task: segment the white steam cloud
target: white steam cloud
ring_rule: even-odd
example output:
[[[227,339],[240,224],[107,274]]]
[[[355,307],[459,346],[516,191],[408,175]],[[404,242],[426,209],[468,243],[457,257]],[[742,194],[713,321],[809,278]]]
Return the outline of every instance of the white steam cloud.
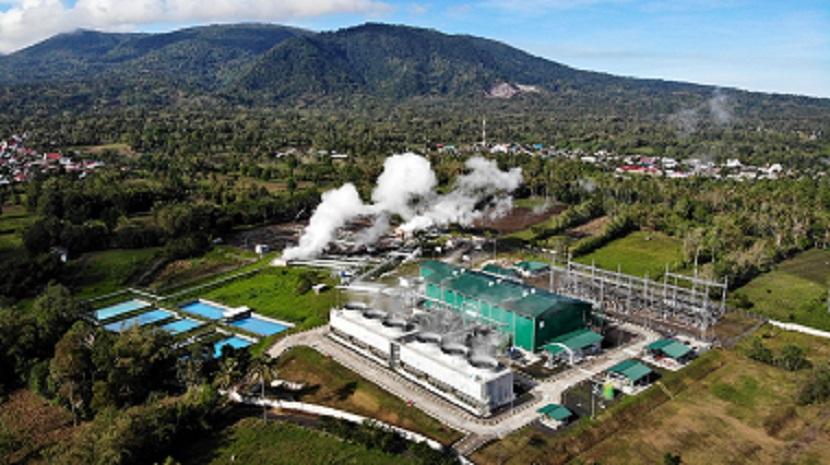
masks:
[[[469,172],[457,178],[453,190],[445,194],[436,194],[437,179],[427,158],[411,153],[405,153],[387,158],[372,195],[372,204],[364,205],[353,184],[347,184],[337,189],[326,192],[303,233],[297,246],[286,249],[282,255],[285,260],[308,258],[319,255],[334,237],[338,229],[357,216],[372,214],[375,218],[374,224],[359,234],[358,243],[371,244],[389,229],[391,215],[398,215],[404,222],[400,229],[408,234],[430,227],[457,224],[466,226],[485,215],[492,217],[504,214],[512,205],[511,192],[518,188],[522,181],[521,168],[514,168],[508,171],[501,171],[495,162],[479,157],[468,159],[465,165]]]
[[[298,246],[286,250],[282,256],[286,259],[293,259],[311,256],[320,251],[333,239],[336,231],[352,218],[367,213],[367,209],[353,184],[349,183],[338,188],[325,192],[322,196],[322,201],[313,214],[308,225],[301,236]]]
[[[695,133],[703,122],[710,121],[719,126],[724,126],[730,124],[734,121],[733,108],[733,103],[727,95],[723,93],[720,89],[716,89],[713,94],[705,103],[694,108],[686,108],[674,113],[668,117],[669,124],[672,124],[677,132],[682,135],[689,135]]]

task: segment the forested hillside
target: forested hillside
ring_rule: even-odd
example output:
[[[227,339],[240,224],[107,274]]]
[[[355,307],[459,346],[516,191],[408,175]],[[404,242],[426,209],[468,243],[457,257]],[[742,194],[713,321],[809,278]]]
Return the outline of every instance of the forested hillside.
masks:
[[[555,118],[614,117],[656,123],[675,113],[705,105],[715,91],[714,87],[685,83],[620,77],[575,69],[487,39],[404,26],[373,24],[320,33],[273,25],[245,24],[189,28],[164,34],[121,34],[84,31],[62,34],[0,59],[0,91],[13,116],[28,115],[34,110],[83,112],[93,108],[158,108],[174,104],[180,106],[229,104],[250,107],[311,105],[318,108],[345,103],[352,105],[375,105],[380,112],[401,104],[420,106],[486,105],[486,100],[511,99],[500,111],[520,111]],[[733,102],[735,117],[780,128],[795,123],[814,128],[830,116],[830,100],[754,93],[729,89],[721,91]]]

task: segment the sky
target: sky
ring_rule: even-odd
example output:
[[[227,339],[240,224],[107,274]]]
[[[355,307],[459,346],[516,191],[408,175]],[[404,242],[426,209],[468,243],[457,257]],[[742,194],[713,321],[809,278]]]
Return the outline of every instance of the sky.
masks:
[[[427,27],[450,33],[475,35],[498,40],[539,56],[579,68],[629,76],[677,80],[759,91],[797,94],[830,98],[830,0],[443,0],[54,0],[0,0],[0,53],[9,53],[59,33],[81,28],[114,31],[138,31],[161,32],[198,24],[244,22],[272,22],[319,30],[331,30],[371,21]]]

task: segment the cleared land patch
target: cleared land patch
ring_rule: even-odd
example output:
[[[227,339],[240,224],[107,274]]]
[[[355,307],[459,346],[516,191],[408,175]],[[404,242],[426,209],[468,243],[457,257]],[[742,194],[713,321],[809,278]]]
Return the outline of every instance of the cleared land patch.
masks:
[[[205,278],[231,270],[255,259],[255,255],[234,248],[222,247],[217,247],[200,257],[173,261],[165,266],[155,277],[148,287],[155,290],[169,289],[197,282]]]
[[[827,295],[830,284],[830,250],[813,249],[783,262],[770,272],[760,275],[738,290],[733,294],[745,296],[752,305],[750,310],[776,320],[802,324],[825,330],[830,330],[830,313],[827,308]]]

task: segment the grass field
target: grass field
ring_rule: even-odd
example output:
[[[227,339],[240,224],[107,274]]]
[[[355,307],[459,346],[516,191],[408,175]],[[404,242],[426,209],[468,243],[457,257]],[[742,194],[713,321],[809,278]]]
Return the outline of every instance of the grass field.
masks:
[[[184,446],[181,454],[175,457],[185,465],[222,465],[231,463],[271,465],[326,465],[330,464],[357,465],[379,465],[392,463],[407,465],[415,463],[405,457],[391,455],[378,450],[371,450],[361,445],[344,442],[339,438],[322,432],[280,421],[264,421],[260,419],[246,418],[214,434]]]
[[[155,291],[162,291],[195,283],[207,278],[236,268],[248,262],[256,260],[255,254],[235,248],[219,246],[214,248],[200,257],[173,261],[162,269],[148,286]]]
[[[117,249],[88,253],[77,259],[69,262],[67,272],[67,280],[76,297],[83,299],[104,295],[121,289],[150,267],[160,248],[147,248],[145,249]]]
[[[794,396],[800,381],[807,376],[808,370],[791,373],[778,368],[752,361],[743,356],[746,341],[733,350],[711,354],[720,358],[714,369],[697,380],[690,378],[683,380],[684,390],[675,390],[675,397],[645,409],[631,421],[617,424],[619,428],[614,433],[603,436],[572,463],[616,465],[653,464],[663,463],[664,453],[679,454],[686,465],[747,464],[759,465],[788,464],[822,464],[830,455],[830,436],[826,433],[830,420],[830,404],[803,407],[795,405]],[[484,448],[473,457],[477,464],[492,464],[561,463],[562,456],[555,453],[569,435],[587,437],[591,432],[576,425],[575,429],[555,434],[543,433],[528,427]],[[790,342],[808,349],[808,356],[814,364],[826,361],[830,355],[830,341],[793,333],[788,333],[766,327],[760,330],[768,347],[778,348]],[[595,423],[622,421],[607,411]]]
[[[790,321],[830,331],[830,313],[827,308],[827,295],[830,284],[830,251],[814,249],[800,254],[793,258],[783,262],[770,272],[760,275],[738,290],[733,294],[746,296],[753,305],[750,310],[770,318],[782,321]]]
[[[675,268],[682,260],[682,241],[658,232],[637,231],[619,239],[615,240],[592,252],[575,259],[578,263],[589,264],[595,262],[598,267],[615,271],[620,267],[623,273],[643,276],[647,273],[652,278],[656,278],[664,273],[667,264]]]
[[[308,269],[292,267],[266,267],[260,272],[251,276],[232,281],[223,286],[206,292],[199,296],[231,306],[240,306],[245,305],[262,314],[295,323],[301,328],[308,328],[322,324],[328,320],[328,312],[335,304],[336,292],[332,287],[334,283],[333,278],[327,273]],[[314,284],[325,281],[330,288],[318,295],[312,289],[301,294],[297,291],[302,275],[309,276]]]
[[[329,358],[312,349],[305,347],[296,347],[287,352],[280,358],[279,369],[280,377],[288,380],[307,383],[312,388],[301,397],[302,401],[325,405],[372,417],[382,421],[425,434],[443,443],[450,444],[461,437],[459,433],[446,427],[416,408],[407,404]]]
[[[37,217],[27,212],[23,206],[17,205],[4,205],[0,217],[0,254],[22,246],[21,234],[24,229],[35,221]]]

